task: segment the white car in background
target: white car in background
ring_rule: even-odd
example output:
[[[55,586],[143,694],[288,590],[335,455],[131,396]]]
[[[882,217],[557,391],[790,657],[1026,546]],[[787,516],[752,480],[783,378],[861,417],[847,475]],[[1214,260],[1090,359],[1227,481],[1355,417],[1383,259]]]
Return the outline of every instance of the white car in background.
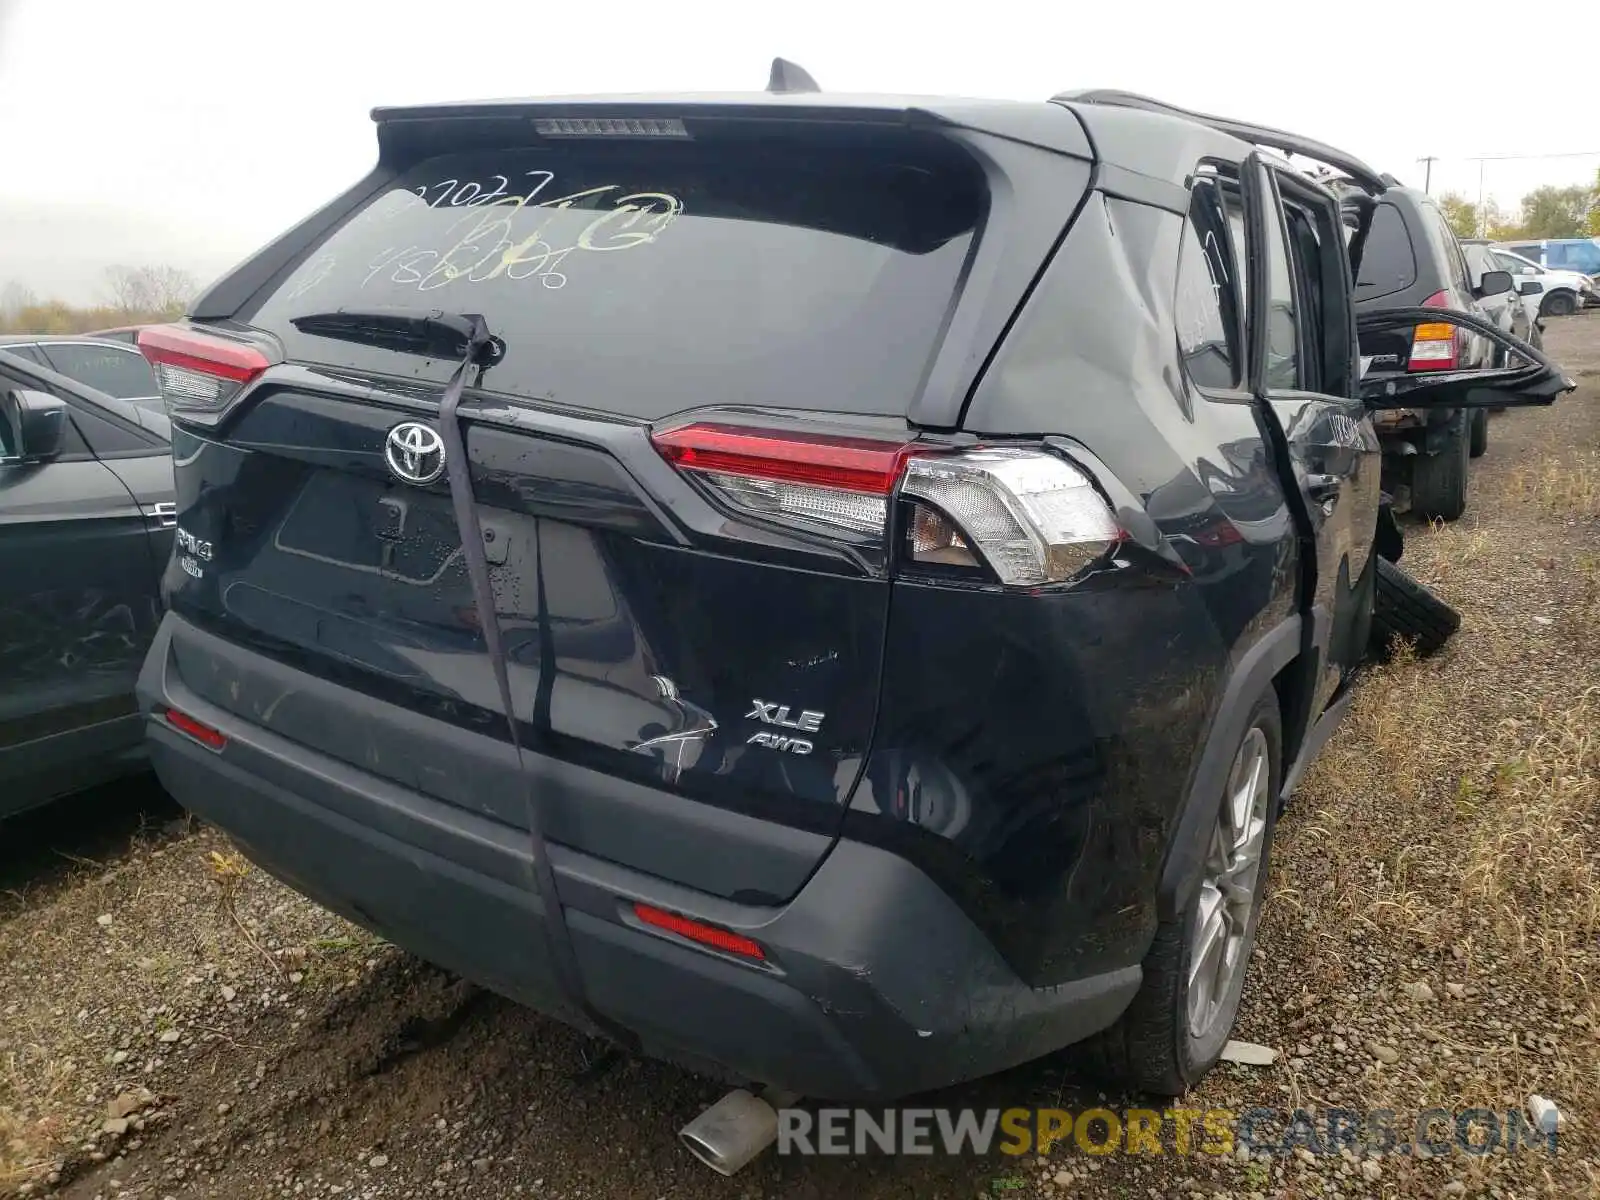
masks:
[[[1491,246],[1490,250],[1504,270],[1510,271],[1516,280],[1533,279],[1545,285],[1539,308],[1540,316],[1566,316],[1586,306],[1600,305],[1600,296],[1591,277],[1576,270],[1543,267],[1531,259],[1500,246]]]

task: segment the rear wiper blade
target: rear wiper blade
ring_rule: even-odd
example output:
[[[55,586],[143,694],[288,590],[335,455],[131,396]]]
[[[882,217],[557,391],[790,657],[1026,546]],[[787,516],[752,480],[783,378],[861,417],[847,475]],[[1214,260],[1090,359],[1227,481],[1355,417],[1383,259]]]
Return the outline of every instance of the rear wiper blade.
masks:
[[[472,352],[470,362],[485,367],[499,363],[506,353],[506,342],[490,334],[483,315],[394,307],[377,307],[370,309],[346,309],[291,318],[291,324],[302,333],[364,344],[386,349],[444,359],[463,360]]]

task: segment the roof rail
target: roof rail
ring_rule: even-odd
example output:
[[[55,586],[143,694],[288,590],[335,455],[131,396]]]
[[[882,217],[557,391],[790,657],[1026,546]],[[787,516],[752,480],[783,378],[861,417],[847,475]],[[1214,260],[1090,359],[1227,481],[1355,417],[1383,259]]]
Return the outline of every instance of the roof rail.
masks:
[[[1317,160],[1336,168],[1367,191],[1379,193],[1394,185],[1393,177],[1379,173],[1359,159],[1324,143],[1264,126],[1191,111],[1134,93],[1107,89],[1092,89],[1062,93],[1052,97],[1052,102],[1093,104],[1142,110],[1192,121],[1245,141]]]
[[[820,92],[820,87],[811,75],[798,65],[781,58],[774,57],[766,90],[770,93]]]

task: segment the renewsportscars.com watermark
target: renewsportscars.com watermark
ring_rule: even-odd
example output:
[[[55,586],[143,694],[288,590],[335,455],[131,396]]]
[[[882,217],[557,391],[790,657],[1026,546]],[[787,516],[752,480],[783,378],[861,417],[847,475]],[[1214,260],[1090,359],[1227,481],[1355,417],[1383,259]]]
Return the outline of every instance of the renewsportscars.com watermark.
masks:
[[[1483,1157],[1502,1147],[1506,1153],[1539,1148],[1552,1155],[1557,1152],[1557,1133],[1534,1126],[1520,1110],[1430,1108],[1406,1118],[1392,1109],[1323,1109],[1314,1114],[1304,1109],[1088,1109],[1078,1113],[1064,1109],[1019,1107],[1006,1109],[894,1108],[877,1110],[837,1108],[778,1110],[777,1153],[800,1156],[1049,1154],[1054,1150],[1097,1155],[1126,1154],[1233,1155],[1242,1147],[1252,1154],[1285,1155],[1301,1150],[1317,1156],[1341,1154],[1440,1156],[1457,1153]]]

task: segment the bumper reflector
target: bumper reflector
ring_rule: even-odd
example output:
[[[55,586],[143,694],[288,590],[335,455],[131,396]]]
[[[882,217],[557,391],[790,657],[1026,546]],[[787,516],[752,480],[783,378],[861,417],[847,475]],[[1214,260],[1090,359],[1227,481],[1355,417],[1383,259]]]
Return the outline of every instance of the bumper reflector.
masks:
[[[765,962],[765,952],[759,944],[744,936],[640,903],[635,903],[633,909],[635,916],[643,923],[725,952]]]
[[[165,714],[166,722],[180,732],[213,750],[221,750],[227,743],[227,737],[217,730],[200,722],[176,709],[169,709]]]

